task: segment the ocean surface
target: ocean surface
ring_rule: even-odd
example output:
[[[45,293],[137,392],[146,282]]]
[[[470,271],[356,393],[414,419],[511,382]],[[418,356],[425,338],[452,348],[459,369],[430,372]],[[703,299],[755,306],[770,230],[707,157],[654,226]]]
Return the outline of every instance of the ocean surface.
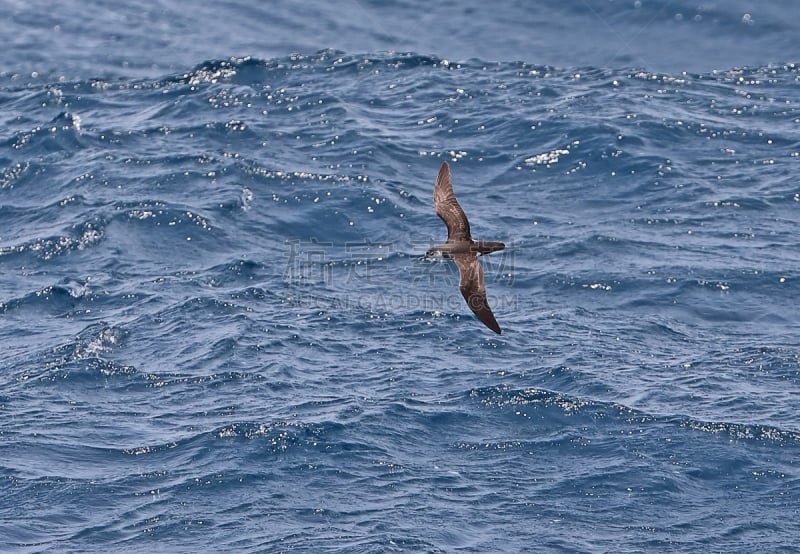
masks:
[[[797,552],[800,536],[800,7],[796,1],[477,1],[213,2],[3,1],[0,64],[0,552],[128,552],[475,552]],[[475,319],[458,291],[458,274],[451,261],[420,258],[447,233],[432,207],[433,183],[445,160],[476,239],[504,241],[507,249],[482,258],[490,304],[504,333],[497,336]]]

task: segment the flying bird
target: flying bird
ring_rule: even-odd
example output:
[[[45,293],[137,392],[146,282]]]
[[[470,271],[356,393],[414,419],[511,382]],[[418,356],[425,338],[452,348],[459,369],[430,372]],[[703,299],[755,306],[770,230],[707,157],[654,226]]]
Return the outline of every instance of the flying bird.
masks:
[[[435,212],[444,222],[448,231],[447,241],[443,244],[433,247],[424,255],[427,259],[439,253],[446,258],[452,259],[458,268],[460,276],[459,285],[460,290],[469,307],[480,321],[497,334],[501,334],[501,329],[487,301],[484,272],[477,256],[505,249],[504,242],[472,241],[468,218],[454,195],[449,166],[445,161],[440,169],[434,189],[433,199]]]

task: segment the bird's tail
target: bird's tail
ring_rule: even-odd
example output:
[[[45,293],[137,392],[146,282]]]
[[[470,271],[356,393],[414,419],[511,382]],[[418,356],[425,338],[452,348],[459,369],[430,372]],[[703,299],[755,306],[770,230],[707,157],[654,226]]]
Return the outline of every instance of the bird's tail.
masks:
[[[474,243],[473,248],[474,251],[482,255],[488,254],[497,251],[505,249],[505,244],[501,242],[483,241],[478,241]]]

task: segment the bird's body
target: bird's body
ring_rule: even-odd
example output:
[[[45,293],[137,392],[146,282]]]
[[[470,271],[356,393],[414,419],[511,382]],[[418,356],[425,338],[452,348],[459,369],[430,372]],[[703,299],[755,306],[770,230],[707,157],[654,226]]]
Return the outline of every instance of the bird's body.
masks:
[[[482,323],[498,334],[502,332],[487,302],[484,273],[477,256],[505,249],[503,242],[477,241],[472,240],[468,220],[454,193],[448,164],[444,162],[441,167],[434,190],[433,200],[436,213],[444,222],[448,230],[448,237],[446,242],[431,249],[426,254],[426,258],[439,253],[446,258],[453,259],[460,272],[459,288],[468,305]]]
[[[438,252],[442,254],[444,257],[451,258],[459,254],[473,253],[479,255],[488,254],[505,248],[504,243],[500,242],[474,241],[454,241],[445,243],[429,250],[429,255],[433,255]]]

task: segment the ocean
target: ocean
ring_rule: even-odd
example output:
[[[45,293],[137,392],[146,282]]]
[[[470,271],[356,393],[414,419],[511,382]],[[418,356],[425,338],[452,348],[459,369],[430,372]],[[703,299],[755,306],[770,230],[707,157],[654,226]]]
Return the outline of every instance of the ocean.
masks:
[[[424,3],[417,0],[321,2],[70,2],[5,2],[0,32],[0,306],[0,552],[416,552],[796,552],[800,541],[800,224],[800,7],[794,2],[581,1]],[[423,258],[448,233],[433,209],[433,185],[445,161],[476,240],[504,241],[506,249],[481,258],[488,298],[503,334],[495,334],[476,319],[460,294],[458,272],[451,260]]]

